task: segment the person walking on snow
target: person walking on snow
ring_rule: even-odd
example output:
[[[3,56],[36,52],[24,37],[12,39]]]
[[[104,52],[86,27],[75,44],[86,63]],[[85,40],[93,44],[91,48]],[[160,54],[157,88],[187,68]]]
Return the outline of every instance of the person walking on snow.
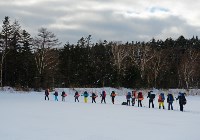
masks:
[[[106,92],[104,91],[102,91],[102,94],[100,96],[102,97],[101,102],[102,104],[103,100],[106,105],[105,97],[106,99]]]
[[[127,102],[127,106],[130,106],[131,92],[128,92],[126,95]]]
[[[95,102],[96,103],[95,99],[99,96],[98,95],[94,93],[93,92],[91,98],[92,96],[92,103]]]
[[[62,97],[62,101],[65,101],[65,98],[67,95],[64,90],[61,95]]]
[[[173,104],[174,98],[172,94],[170,93],[169,92],[167,96],[168,110],[170,110],[170,107],[172,111],[173,109]]]
[[[187,101],[185,97],[185,93],[178,92],[180,93],[179,94],[177,98],[175,99],[178,100],[179,100],[180,110],[181,111],[183,112],[183,104],[184,106],[187,102]]]
[[[141,106],[142,108],[142,101],[144,98],[142,92],[139,92],[138,95],[138,107]]]
[[[55,98],[55,101],[58,101],[58,92],[56,90],[54,94]]]
[[[132,106],[136,105],[135,104],[135,100],[137,99],[137,92],[136,91],[132,91]]]
[[[84,96],[84,102],[87,103],[88,101],[88,97],[89,95],[87,91],[86,91],[80,96]]]
[[[78,101],[79,103],[79,99],[78,99],[80,95],[78,92],[79,91],[76,91],[74,96],[75,98],[75,102]]]
[[[165,99],[164,93],[160,93],[159,98],[158,96],[159,108],[160,110],[162,105],[163,109],[165,109],[164,105],[164,101]]]
[[[110,95],[112,99],[112,103],[114,104],[114,100],[116,95],[115,91],[112,91],[111,95]]]
[[[49,89],[46,89],[45,92],[45,100],[48,99],[49,101]]]
[[[148,94],[147,98],[149,98],[149,109],[151,104],[152,104],[152,108],[154,108],[154,103],[153,102],[155,98],[155,93],[154,95],[153,91],[149,91]]]

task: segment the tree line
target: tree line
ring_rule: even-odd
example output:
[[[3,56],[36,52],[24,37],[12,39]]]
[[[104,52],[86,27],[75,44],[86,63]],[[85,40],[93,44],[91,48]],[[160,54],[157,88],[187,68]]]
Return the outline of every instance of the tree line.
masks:
[[[187,39],[181,36],[175,40],[171,38],[167,38],[166,40],[155,40],[154,38],[147,42],[135,41],[123,43],[119,41],[111,41],[109,42],[105,40],[92,43],[92,36],[83,37],[78,40],[76,44],[67,43],[62,46],[55,34],[51,32],[46,28],[40,28],[37,35],[33,37],[25,30],[21,28],[20,24],[16,20],[11,23],[10,18],[6,16],[3,20],[2,27],[0,34],[0,87],[9,86],[21,88],[31,88],[38,89],[50,87],[118,87],[141,88],[195,88],[200,88],[200,41],[197,36]]]

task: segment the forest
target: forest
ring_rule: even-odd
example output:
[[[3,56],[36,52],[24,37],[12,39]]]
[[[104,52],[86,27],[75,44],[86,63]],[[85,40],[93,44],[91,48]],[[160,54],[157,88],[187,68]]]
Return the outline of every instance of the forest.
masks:
[[[135,41],[123,43],[122,41],[113,41],[101,40],[95,43],[92,43],[92,35],[80,38],[76,44],[66,43],[62,45],[54,33],[44,27],[38,28],[38,34],[34,37],[24,29],[23,29],[18,21],[10,21],[10,19],[7,15],[2,21],[0,29],[0,87],[9,86],[24,89],[34,88],[36,90],[47,88],[62,87],[113,87],[142,88],[182,88],[187,89],[200,87],[200,41],[197,35],[187,39],[183,36],[178,37],[177,39],[167,38],[164,40],[156,40],[153,38],[147,42]]]

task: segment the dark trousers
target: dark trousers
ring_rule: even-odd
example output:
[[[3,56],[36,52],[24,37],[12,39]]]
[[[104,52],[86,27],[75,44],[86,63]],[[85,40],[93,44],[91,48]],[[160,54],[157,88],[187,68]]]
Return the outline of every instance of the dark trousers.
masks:
[[[105,98],[106,97],[102,97],[101,104],[104,100],[104,103],[106,103]]]
[[[142,101],[140,100],[138,100],[138,107],[141,106],[142,108]]]
[[[132,98],[132,106],[136,105],[135,104],[135,98]]]
[[[65,97],[62,96],[62,101],[65,101]]]
[[[153,100],[149,100],[149,109],[151,104],[152,104],[152,108],[154,108],[154,105]]]
[[[114,98],[116,97],[112,97],[112,102],[114,105]]]
[[[75,102],[78,101],[79,103],[79,101],[78,97],[75,97]]]
[[[173,107],[172,102],[169,102],[168,105],[168,110],[170,110],[170,107],[172,111],[173,109]]]
[[[92,98],[92,103],[95,102],[96,104],[95,98]]]
[[[47,95],[45,95],[45,100],[48,99],[49,101],[49,96]]]
[[[130,99],[127,99],[127,105],[131,106],[130,105]]]
[[[183,104],[180,104],[180,111],[183,111]]]

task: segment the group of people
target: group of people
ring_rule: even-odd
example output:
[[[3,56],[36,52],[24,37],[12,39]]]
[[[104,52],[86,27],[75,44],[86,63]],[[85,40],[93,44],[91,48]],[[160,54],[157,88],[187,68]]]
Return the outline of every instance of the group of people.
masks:
[[[132,106],[136,105],[135,104],[135,101],[138,100],[138,107],[142,107],[142,101],[144,98],[142,92],[137,93],[136,91],[132,91],[132,95],[129,91],[126,95],[126,99],[127,99],[126,105],[129,105],[130,107],[130,101],[132,101]],[[186,105],[187,101],[185,95],[185,93],[183,93],[179,92],[178,97],[177,96],[176,100],[179,100],[180,110],[181,111],[183,111],[183,106]],[[168,109],[169,110],[173,110],[173,103],[175,100],[175,99],[172,93],[168,93],[167,97]],[[149,91],[147,97],[148,99],[149,97],[149,109],[152,105],[152,108],[154,108],[154,102],[156,95],[153,91]],[[160,93],[158,96],[158,100],[159,108],[160,110],[162,106],[163,109],[165,109],[164,103],[165,99],[165,95],[164,93]]]
[[[132,106],[134,106],[137,100],[138,102],[138,107],[142,107],[142,102],[144,99],[143,93],[141,91],[137,93],[137,91],[132,91],[132,93],[130,92],[129,91],[126,95],[127,102],[123,102],[122,105],[125,105],[130,106],[132,103]],[[88,92],[86,91],[82,94],[80,95],[77,90],[74,95],[75,101],[75,102],[79,102],[79,96],[83,96],[84,98],[84,102],[87,103],[88,101],[88,97],[90,97],[92,98],[92,103],[96,103],[96,99],[98,96],[99,95],[93,92],[92,91],[91,97]],[[182,93],[180,91],[176,99],[177,100],[179,100],[180,110],[181,111],[183,111],[183,107],[186,103],[187,101],[185,97],[185,93]],[[156,95],[153,91],[149,91],[147,97],[148,99],[149,97],[149,108],[154,108],[154,102]],[[170,93],[169,92],[167,96],[168,110],[173,110],[173,103],[175,100],[174,96]],[[165,99],[165,95],[164,93],[160,93],[158,96],[159,109],[161,109],[161,106],[164,110],[165,108],[165,104],[164,106]],[[102,92],[100,95],[101,99],[101,103],[103,103],[103,101],[106,105],[106,93],[107,92],[103,91]],[[115,104],[115,98],[117,94],[116,95],[115,91],[112,91],[110,95],[111,99],[113,104]],[[46,90],[45,91],[45,100],[49,99],[49,89],[48,89]],[[67,95],[64,90],[61,94],[62,98],[62,101],[65,101],[65,98]],[[54,94],[55,98],[55,101],[58,101],[58,95],[59,95],[57,91],[56,90]]]

